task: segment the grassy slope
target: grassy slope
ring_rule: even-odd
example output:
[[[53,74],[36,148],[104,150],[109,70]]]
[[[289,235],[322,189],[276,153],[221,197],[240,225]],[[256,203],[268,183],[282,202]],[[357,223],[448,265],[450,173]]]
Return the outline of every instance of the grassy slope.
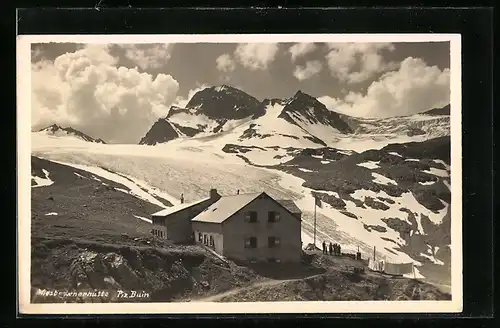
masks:
[[[86,172],[32,156],[32,175],[44,177],[42,169],[47,170],[54,183],[49,186],[32,188],[32,266],[31,274],[32,288],[71,290],[83,291],[102,288],[143,290],[151,293],[151,297],[141,301],[177,299],[192,294],[197,295],[214,294],[259,278],[250,270],[233,265],[227,265],[203,249],[196,246],[171,244],[150,234],[151,224],[135,217],[136,215],[148,218],[149,214],[161,208],[115,189],[129,189],[124,186]],[[60,302],[64,300],[50,297],[36,300],[40,302]],[[44,215],[55,212],[59,215]],[[79,301],[75,298],[68,301]]]

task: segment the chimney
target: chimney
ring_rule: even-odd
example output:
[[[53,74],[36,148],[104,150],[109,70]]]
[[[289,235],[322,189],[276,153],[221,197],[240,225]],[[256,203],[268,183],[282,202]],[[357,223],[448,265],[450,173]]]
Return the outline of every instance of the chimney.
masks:
[[[211,189],[210,190],[210,194],[209,192],[210,199],[216,199],[220,198],[220,196],[217,191],[217,190],[213,188]]]
[[[182,193],[180,199],[181,204],[185,203],[184,202],[184,197]]]
[[[241,194],[240,193],[239,188],[237,191],[237,195]]]

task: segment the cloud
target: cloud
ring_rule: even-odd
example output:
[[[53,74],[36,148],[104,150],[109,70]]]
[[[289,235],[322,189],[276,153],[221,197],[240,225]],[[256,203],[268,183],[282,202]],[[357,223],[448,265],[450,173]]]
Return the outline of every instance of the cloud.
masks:
[[[313,60],[315,61],[308,61],[305,66],[296,66],[296,67],[293,74],[299,81],[302,81],[308,79],[317,74],[322,70],[323,66],[321,62],[317,60]]]
[[[108,142],[137,143],[156,119],[166,115],[169,106],[175,99],[179,87],[178,82],[169,75],[159,74],[155,77],[146,73],[140,73],[136,68],[116,67],[117,59],[109,54],[109,47],[102,45],[90,45],[80,50],[59,56],[53,61],[44,61],[32,64],[32,128],[40,128],[54,123],[72,127],[97,138],[102,138]]]
[[[206,84],[203,84],[194,89],[192,89],[188,92],[188,96],[186,98],[179,96],[176,99],[174,104],[179,107],[185,108],[185,107],[189,101],[197,92],[201,91],[206,88],[210,86]]]
[[[381,54],[382,51],[392,51],[395,49],[393,44],[389,43],[327,43],[329,50],[326,56],[327,63],[332,75],[337,78],[342,82],[352,84],[365,81],[380,73],[397,68],[397,64],[393,62],[386,62]]]
[[[235,70],[236,66],[234,61],[230,54],[222,54],[216,59],[217,69],[222,72],[231,72]]]
[[[121,44],[117,45],[125,51],[124,56],[137,65],[143,70],[152,69],[156,69],[164,66],[166,62],[170,59],[171,54],[170,53],[172,49],[173,44]]]
[[[366,95],[351,92],[342,99],[333,98],[328,96],[321,97],[317,99],[326,105],[329,109],[352,116],[363,117],[386,117],[410,115],[434,108],[442,107],[450,103],[450,69],[441,70],[436,66],[429,66],[420,58],[407,57],[400,65],[399,70],[386,73],[368,87]]]
[[[274,61],[278,51],[278,45],[275,43],[246,43],[242,44],[238,44],[238,45],[234,53],[235,58],[245,67],[251,70],[263,70],[267,69],[269,64]]]
[[[288,50],[291,56],[292,61],[294,61],[300,57],[312,52],[317,48],[315,44],[313,43],[298,43],[291,46]]]

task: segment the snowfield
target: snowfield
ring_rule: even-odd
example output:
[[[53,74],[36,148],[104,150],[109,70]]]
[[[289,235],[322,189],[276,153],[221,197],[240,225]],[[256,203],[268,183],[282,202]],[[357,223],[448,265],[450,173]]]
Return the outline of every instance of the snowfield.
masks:
[[[303,246],[312,243],[315,201],[311,192],[322,192],[338,197],[337,193],[311,189],[303,187],[304,180],[287,173],[275,169],[252,166],[233,154],[221,151],[223,146],[244,128],[244,124],[234,129],[239,131],[226,132],[218,138],[207,137],[201,138],[177,139],[167,143],[154,146],[134,145],[112,145],[92,143],[66,139],[62,142],[40,134],[32,133],[32,155],[75,167],[129,187],[134,196],[165,208],[169,207],[160,200],[167,200],[174,205],[179,204],[180,195],[184,194],[185,202],[191,202],[207,197],[208,190],[215,188],[223,195],[236,194],[238,189],[241,193],[264,191],[273,197],[292,199],[303,212],[302,232]],[[422,264],[399,249],[399,245],[405,245],[405,240],[381,219],[389,217],[401,217],[409,223],[405,213],[399,210],[403,206],[413,212],[424,214],[436,225],[441,222],[448,208],[448,203],[442,211],[432,212],[419,203],[411,193],[406,193],[398,197],[392,197],[383,192],[376,193],[370,190],[358,190],[350,196],[363,201],[367,197],[384,197],[394,200],[394,204],[386,204],[390,208],[384,211],[358,207],[354,202],[346,200],[346,211],[356,215],[358,220],[348,216],[324,202],[322,208],[316,208],[317,233],[316,243],[318,247],[323,241],[340,243],[343,250],[355,253],[359,247],[365,258],[373,253],[373,247],[376,247],[378,257],[394,262],[412,262],[420,266]],[[257,157],[259,153],[279,154],[280,149],[274,151],[270,149],[247,152],[242,154],[253,162],[271,162],[271,155]],[[385,184],[396,182],[374,172],[374,181]],[[378,168],[379,162],[365,162],[357,165],[370,169]],[[377,226],[385,228],[385,232],[367,230],[365,226]],[[418,232],[423,234],[420,214],[417,214]],[[261,128],[272,129],[273,125],[261,124]],[[138,219],[146,221],[151,219],[135,216]],[[261,120],[271,119],[264,114]]]

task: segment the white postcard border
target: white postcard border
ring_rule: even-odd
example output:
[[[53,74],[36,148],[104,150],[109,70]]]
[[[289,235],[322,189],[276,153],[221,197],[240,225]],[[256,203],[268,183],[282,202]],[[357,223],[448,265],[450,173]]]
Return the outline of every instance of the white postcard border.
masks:
[[[314,313],[452,313],[461,312],[463,307],[462,236],[462,201],[461,100],[461,34],[436,34],[427,34],[218,34],[196,35],[23,35],[17,37],[17,114],[18,214],[18,311],[23,314],[187,314]],[[390,301],[258,302],[222,303],[198,303],[194,302],[180,303],[101,303],[79,304],[30,304],[31,224],[31,185],[30,181],[31,127],[31,43],[63,42],[78,43],[237,43],[245,42],[254,43],[332,42],[443,42],[450,41],[450,76],[451,136],[451,199],[451,243],[452,301]]]

